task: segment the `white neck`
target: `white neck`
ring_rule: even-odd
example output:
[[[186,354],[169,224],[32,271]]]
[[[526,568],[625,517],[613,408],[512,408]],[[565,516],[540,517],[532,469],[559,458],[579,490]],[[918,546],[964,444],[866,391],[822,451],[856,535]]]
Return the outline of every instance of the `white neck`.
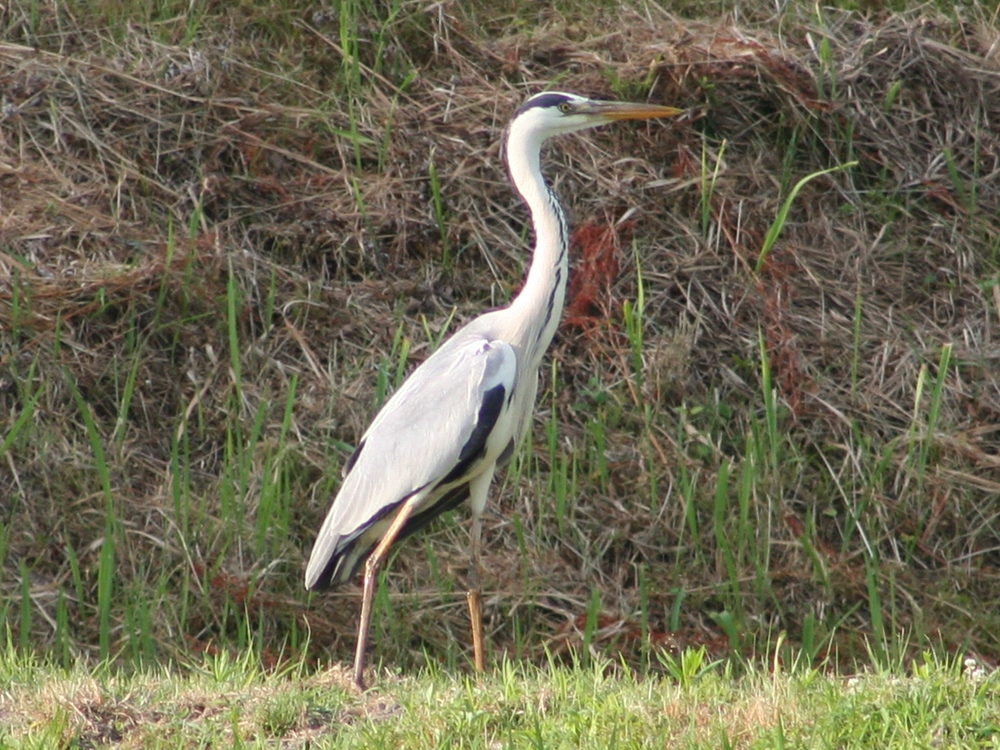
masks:
[[[521,291],[508,308],[515,320],[522,321],[518,337],[527,355],[527,367],[536,370],[559,325],[565,299],[568,271],[568,226],[560,204],[541,176],[540,163],[541,138],[528,127],[512,129],[508,136],[507,155],[509,173],[515,188],[529,207],[535,234],[535,248],[526,281]]]

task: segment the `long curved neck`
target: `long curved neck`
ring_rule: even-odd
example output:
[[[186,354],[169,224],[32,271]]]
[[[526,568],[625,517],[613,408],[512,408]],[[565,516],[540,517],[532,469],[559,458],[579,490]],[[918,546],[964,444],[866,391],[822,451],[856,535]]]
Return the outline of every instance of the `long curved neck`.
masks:
[[[514,130],[508,135],[507,158],[509,174],[515,188],[530,209],[535,236],[535,245],[531,265],[523,288],[508,308],[514,320],[519,321],[519,341],[528,354],[528,367],[537,368],[553,337],[560,320],[565,300],[568,271],[569,232],[564,212],[555,194],[545,182],[540,170],[540,155],[542,140],[531,132]]]

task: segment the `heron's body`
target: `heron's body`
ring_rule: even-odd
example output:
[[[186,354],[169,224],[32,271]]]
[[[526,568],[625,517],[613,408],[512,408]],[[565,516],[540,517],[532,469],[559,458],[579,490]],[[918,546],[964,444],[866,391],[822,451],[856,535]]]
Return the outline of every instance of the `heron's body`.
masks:
[[[517,342],[517,336],[504,329],[503,316],[498,311],[476,319],[456,333],[405,381],[366,431],[349,463],[339,494],[321,530],[308,568],[306,582],[308,588],[348,581],[390,525],[392,512],[408,499],[419,497],[399,538],[412,534],[433,518],[471,496],[475,510],[482,511],[489,482],[496,467],[503,464],[526,429],[525,406],[533,401],[537,373],[526,366],[524,347]],[[375,514],[366,504],[349,499],[386,498]],[[468,419],[469,404],[478,405],[474,419]],[[435,388],[438,383],[448,383],[448,389]]]
[[[367,558],[364,596],[354,681],[362,688],[362,669],[375,574],[392,543],[419,529],[438,515],[469,498],[473,517],[472,541],[474,572],[477,565],[480,521],[495,470],[507,461],[529,427],[536,392],[539,366],[557,328],[564,302],[568,269],[568,228],[559,201],[541,176],[540,161],[541,144],[551,136],[591,127],[615,120],[678,115],[676,108],[591,101],[569,94],[547,93],[532,97],[518,110],[507,131],[506,154],[511,181],[530,209],[537,242],[524,288],[508,307],[481,315],[458,331],[410,375],[374,419],[345,468],[344,480],[318,535],[306,571],[306,588],[318,589],[348,580]],[[474,624],[478,616],[478,592],[469,591]],[[482,668],[481,640],[476,642],[476,666]]]

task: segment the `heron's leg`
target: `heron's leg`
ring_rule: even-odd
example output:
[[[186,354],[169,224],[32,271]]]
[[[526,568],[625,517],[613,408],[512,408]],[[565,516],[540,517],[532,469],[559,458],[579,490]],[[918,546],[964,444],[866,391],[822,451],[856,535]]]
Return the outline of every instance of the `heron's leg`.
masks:
[[[480,580],[480,549],[482,524],[480,515],[473,514],[470,547],[471,568],[469,575],[469,589],[467,593],[467,597],[470,613],[470,621],[472,633],[475,669],[480,672],[485,671],[485,659],[483,639],[481,587]]]
[[[485,652],[483,639],[480,554],[482,527],[482,516],[488,496],[488,490],[494,471],[490,469],[472,480],[470,484],[470,502],[472,514],[472,525],[470,537],[470,558],[469,589],[467,593],[473,644],[475,670],[480,672],[485,671]]]
[[[366,652],[371,620],[373,599],[379,572],[388,554],[389,549],[412,514],[421,497],[413,496],[403,504],[389,528],[366,562],[363,583],[363,595],[354,665],[353,682],[360,692],[366,691],[363,675],[366,659]]]

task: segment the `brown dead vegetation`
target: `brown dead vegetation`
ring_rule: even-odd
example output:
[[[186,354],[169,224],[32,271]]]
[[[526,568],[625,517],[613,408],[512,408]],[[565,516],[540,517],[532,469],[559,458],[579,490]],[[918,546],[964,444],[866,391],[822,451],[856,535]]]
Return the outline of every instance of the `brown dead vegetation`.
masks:
[[[0,458],[5,573],[0,589],[11,624],[30,599],[33,643],[55,645],[60,600],[75,621],[73,652],[95,650],[97,572],[109,501],[119,522],[116,593],[159,592],[149,636],[165,656],[233,641],[231,605],[247,615],[273,652],[293,633],[313,632],[312,648],[348,656],[356,617],[353,591],[306,603],[299,572],[344,458],[372,415],[379,366],[395,369],[393,343],[400,329],[413,343],[411,362],[427,355],[425,320],[436,336],[452,311],[460,321],[515,294],[526,263],[523,212],[505,181],[497,146],[503,123],[523,96],[550,84],[586,94],[636,96],[690,108],[680,123],[611,129],[552,148],[547,169],[572,211],[579,259],[569,322],[554,347],[560,388],[543,397],[530,461],[541,468],[499,491],[488,517],[486,560],[494,649],[515,648],[511,621],[521,616],[530,653],[574,643],[594,585],[604,610],[596,640],[632,652],[638,640],[639,568],[645,570],[653,642],[718,644],[721,632],[712,615],[734,606],[722,555],[715,543],[714,482],[722,464],[747,465],[747,435],[764,424],[759,351],[767,351],[787,454],[753,490],[755,534],[768,551],[765,582],[748,556],[738,561],[748,642],[785,630],[797,641],[808,619],[838,628],[850,658],[870,630],[866,559],[872,559],[892,625],[995,656],[1000,545],[1000,48],[996,24],[915,14],[874,20],[848,13],[753,26],[623,10],[600,33],[555,16],[528,32],[473,33],[473,20],[445,3],[383,59],[383,74],[362,44],[362,97],[342,86],[337,30],[320,15],[294,22],[301,56],[295,75],[270,70],[267,53],[233,20],[233,43],[208,38],[189,45],[159,43],[138,30],[112,47],[82,29],[39,48],[0,43],[0,434],[12,436]],[[466,637],[462,598],[442,601],[440,579],[463,579],[465,531],[449,526],[428,543],[411,541],[392,571],[411,641],[384,646],[386,655],[440,653]],[[607,483],[581,477],[567,532],[552,521],[544,424],[555,406],[561,452],[585,451],[594,414],[606,415]],[[287,526],[253,545],[259,491],[273,470],[292,380],[298,384],[280,460]],[[221,488],[234,434],[260,437],[250,446],[238,533]],[[773,251],[755,272],[761,244],[788,191],[801,177],[854,159],[858,165],[806,184]],[[620,309],[636,296],[636,258],[646,285],[642,381],[632,367]],[[953,348],[932,430],[928,403],[944,344]],[[79,404],[85,404],[106,452],[107,488]],[[199,593],[182,617],[170,592],[184,580]],[[118,652],[133,634],[118,603],[112,610]],[[448,235],[443,241],[435,213],[432,172],[439,178]],[[677,591],[687,592],[677,637],[666,634]],[[702,482],[691,511],[680,496],[685,477]],[[393,60],[420,68],[407,86],[393,76]],[[127,415],[120,408],[129,377],[135,389]],[[175,499],[186,493],[201,505],[182,512]],[[180,443],[191,466],[172,463]],[[238,332],[237,370],[228,337]]]

